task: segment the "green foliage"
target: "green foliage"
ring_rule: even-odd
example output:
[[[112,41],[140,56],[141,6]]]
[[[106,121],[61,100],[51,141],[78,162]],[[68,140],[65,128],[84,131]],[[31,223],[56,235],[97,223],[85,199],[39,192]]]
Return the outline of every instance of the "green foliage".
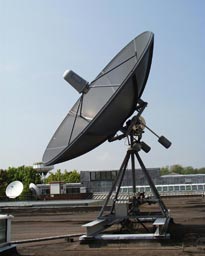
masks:
[[[74,170],[70,173],[68,182],[71,183],[76,183],[80,182],[80,174],[75,170]]]
[[[59,181],[59,182],[72,183],[76,183],[80,182],[80,174],[75,170],[74,170],[70,172],[69,172],[66,170],[63,171],[65,172],[61,172],[61,170],[59,169],[55,172],[57,173],[50,173],[48,177],[46,178],[45,182],[47,183]]]
[[[202,174],[205,174],[205,167],[198,169],[198,172]]]
[[[166,175],[170,174],[170,171],[168,166],[160,168],[160,175]]]
[[[196,167],[194,170],[194,168],[190,166],[186,167],[184,167],[178,164],[175,164],[177,165],[162,167],[160,170],[160,174],[162,175],[175,174],[173,173],[178,174],[186,175],[191,174],[205,174],[205,167],[203,168],[197,169]]]
[[[170,169],[172,173],[183,174],[183,167],[180,165],[177,164],[172,166],[171,165]]]
[[[7,176],[6,171],[1,169],[0,172],[0,196],[5,196],[5,192],[7,184],[8,184],[7,181]]]

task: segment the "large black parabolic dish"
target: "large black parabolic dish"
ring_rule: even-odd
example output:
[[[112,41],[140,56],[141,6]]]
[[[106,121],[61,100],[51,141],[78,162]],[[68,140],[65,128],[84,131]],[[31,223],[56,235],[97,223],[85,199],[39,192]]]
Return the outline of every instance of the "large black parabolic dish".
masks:
[[[69,160],[79,156],[93,149],[115,134],[123,125],[127,118],[135,111],[136,105],[142,94],[149,74],[152,59],[154,36],[153,32],[144,32],[134,39],[115,56],[96,78],[94,81],[89,84],[89,89],[87,93],[83,93],[79,99],[71,109],[53,136],[48,145],[43,156],[43,162],[47,165],[51,165]]]

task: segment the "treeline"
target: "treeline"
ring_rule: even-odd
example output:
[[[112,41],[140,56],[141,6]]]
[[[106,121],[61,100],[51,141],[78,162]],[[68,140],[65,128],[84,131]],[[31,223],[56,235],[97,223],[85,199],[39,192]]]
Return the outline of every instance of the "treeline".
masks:
[[[31,194],[31,192],[29,189],[29,184],[32,183],[37,184],[42,183],[42,180],[40,174],[30,166],[22,166],[18,167],[10,167],[6,170],[4,170],[0,169],[0,197],[4,197],[6,196],[5,192],[8,185],[10,183],[16,180],[18,180],[22,182],[24,186],[24,190],[19,198],[24,198],[26,194],[27,195]],[[73,183],[80,182],[80,175],[76,170],[69,172],[66,170],[63,172],[60,171],[62,170],[58,170],[54,173],[49,173],[43,182],[48,183],[58,181],[70,183]]]
[[[80,181],[80,174],[76,171],[78,170],[74,170],[70,172],[69,172],[66,170],[63,171],[65,172],[61,172],[61,170],[59,169],[54,173],[50,173],[48,177],[45,179],[45,183],[50,183],[54,181],[58,181],[68,183],[79,183]]]
[[[33,169],[33,167],[29,166],[21,166],[19,167],[10,167],[6,170],[4,170],[0,169],[0,197],[5,196],[5,192],[7,185],[13,181],[18,180],[22,182],[24,186],[24,189],[22,195],[21,193],[22,198],[23,196],[31,193],[29,189],[29,184],[32,183],[37,184],[42,183],[42,180],[40,174]],[[76,183],[80,182],[80,174],[75,170],[69,172],[65,169],[63,172],[59,169],[54,173],[52,172],[47,175],[43,182],[45,183],[49,183],[58,181],[59,182],[72,183]],[[159,170],[161,175],[176,174],[205,174],[205,167],[201,168],[195,168],[188,166],[189,167],[184,167],[180,165],[176,164],[177,165],[163,167]]]
[[[181,174],[185,175],[190,174],[205,174],[205,167],[201,168],[194,168],[190,166],[186,167],[184,167],[180,165],[176,164],[177,165],[163,167],[160,169],[160,173],[161,175],[176,174]]]

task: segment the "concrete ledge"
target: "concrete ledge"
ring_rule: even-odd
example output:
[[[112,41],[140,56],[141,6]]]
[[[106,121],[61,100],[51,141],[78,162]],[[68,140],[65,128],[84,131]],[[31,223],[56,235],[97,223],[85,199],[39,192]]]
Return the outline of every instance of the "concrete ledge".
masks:
[[[96,220],[95,220],[86,224],[83,225],[83,227],[86,227],[87,235],[90,236],[95,235],[97,233],[102,232],[100,231],[104,230],[106,221],[105,219],[98,219]]]

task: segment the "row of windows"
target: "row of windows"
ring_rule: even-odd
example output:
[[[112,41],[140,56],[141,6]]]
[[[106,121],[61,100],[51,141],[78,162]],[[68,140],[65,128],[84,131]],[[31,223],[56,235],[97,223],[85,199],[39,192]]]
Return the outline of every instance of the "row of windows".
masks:
[[[66,188],[66,194],[71,194],[80,193],[80,188],[70,187],[72,188]]]
[[[115,179],[117,175],[117,171],[99,171],[95,172],[91,172],[90,175],[90,180],[93,181],[110,181],[115,180]]]
[[[180,184],[175,184],[171,185],[156,185],[158,192],[174,192],[195,191],[205,191],[205,184],[186,184],[188,185]],[[139,192],[151,192],[151,188],[148,186],[136,186],[136,191]],[[121,192],[126,193],[133,192],[133,188],[130,186],[126,186],[128,187],[121,187],[120,193]]]

